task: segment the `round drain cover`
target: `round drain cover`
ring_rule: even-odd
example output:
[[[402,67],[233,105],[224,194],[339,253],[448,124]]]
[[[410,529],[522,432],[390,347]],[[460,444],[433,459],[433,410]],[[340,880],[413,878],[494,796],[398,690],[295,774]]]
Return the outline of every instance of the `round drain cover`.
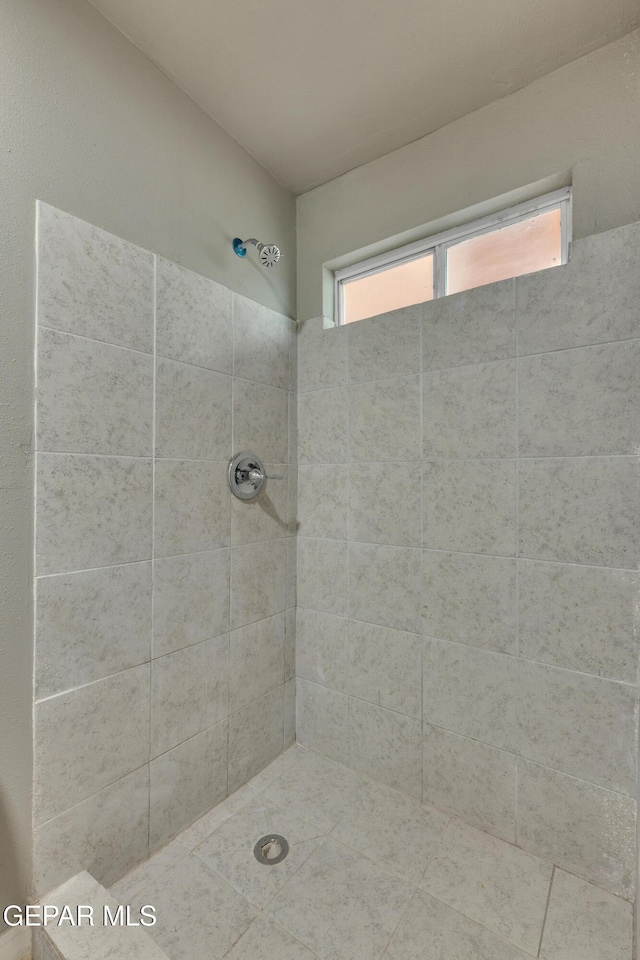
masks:
[[[274,865],[281,862],[285,859],[289,851],[289,846],[287,840],[279,835],[271,834],[263,837],[256,842],[254,849],[254,855],[259,862],[268,865]]]

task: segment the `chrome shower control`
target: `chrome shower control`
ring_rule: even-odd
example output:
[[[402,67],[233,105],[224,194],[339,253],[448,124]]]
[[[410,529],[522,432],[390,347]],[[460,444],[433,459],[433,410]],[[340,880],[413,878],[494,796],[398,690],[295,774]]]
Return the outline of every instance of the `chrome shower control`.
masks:
[[[275,480],[284,480],[283,475],[267,475],[262,460],[256,455],[248,450],[235,455],[229,462],[228,469],[228,483],[233,494],[238,498],[244,500],[250,500],[259,495],[268,479]]]

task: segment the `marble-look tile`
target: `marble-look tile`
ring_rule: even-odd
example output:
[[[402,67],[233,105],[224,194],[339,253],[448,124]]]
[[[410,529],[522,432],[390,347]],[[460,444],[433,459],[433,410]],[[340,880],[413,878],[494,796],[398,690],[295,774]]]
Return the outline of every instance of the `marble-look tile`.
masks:
[[[231,628],[235,629],[248,623],[269,617],[284,610],[286,605],[287,539],[282,539],[232,547],[231,555]]]
[[[137,866],[114,884],[110,886],[110,894],[122,904],[129,903],[134,896],[150,884],[164,875],[190,852],[189,848],[182,845],[178,840],[174,840],[164,847],[157,853]]]
[[[518,414],[520,455],[536,457],[637,454],[640,446],[640,385],[637,374],[640,363],[640,339],[582,348],[520,359],[518,363]]]
[[[175,361],[158,358],[156,370],[156,439],[155,454],[158,458],[217,460],[226,460],[231,454],[231,407],[232,377]]]
[[[422,695],[421,682],[422,640],[418,635],[368,623],[351,620],[349,624],[348,653],[348,666],[346,670],[342,667],[338,683],[332,685],[355,697],[411,717],[421,718]]]
[[[36,824],[41,824],[101,790],[147,762],[149,758],[149,688],[150,666],[146,664],[39,703],[35,709],[35,763],[34,816]]]
[[[285,587],[287,608],[295,608],[297,604],[297,545],[298,541],[296,537],[291,537],[286,540],[286,583]]]
[[[507,750],[515,750],[516,720],[516,661],[514,657],[444,641],[425,639],[423,667],[423,716],[425,721],[467,737]]]
[[[423,800],[461,817],[474,825],[510,842],[515,841],[516,758],[512,754],[425,723],[423,727]]]
[[[150,767],[150,851],[156,851],[183,830],[205,814],[210,809],[227,796],[228,720],[223,720],[152,761]]]
[[[156,907],[157,923],[146,930],[159,947],[173,960],[192,960],[205,957],[209,960],[221,960],[249,926],[256,916],[256,910],[222,878],[193,854],[181,860],[169,871],[149,885],[136,897],[136,909],[138,903],[150,903]]]
[[[483,926],[476,923],[418,889],[394,935],[385,955],[385,960],[425,960],[425,944],[429,945],[429,960],[526,960],[525,954],[505,942]]]
[[[288,395],[288,463],[293,464],[298,464],[298,397],[297,393],[290,391]]]
[[[230,495],[226,475],[226,462],[201,462],[189,460],[158,460],[155,464],[155,499],[154,532],[155,556],[162,557],[211,550],[230,545]]]
[[[8,957],[12,957],[14,953],[24,945],[25,951],[29,943],[31,943],[31,952],[25,952],[24,957],[30,960],[65,960],[54,945],[44,928],[36,928],[31,932],[31,936],[21,928],[17,928],[9,934],[5,934],[6,945],[3,941],[3,946],[12,951]]]
[[[40,699],[98,680],[148,661],[151,654],[151,562],[135,563],[72,574],[41,578],[35,581],[36,595],[35,696]]]
[[[518,751],[523,757],[588,781],[635,796],[638,720],[638,695],[636,687],[527,661],[519,661],[518,666]]]
[[[312,953],[283,928],[276,925],[266,917],[261,914],[254,922],[235,945],[227,956],[229,960],[290,960],[312,960],[317,955]]]
[[[637,308],[640,297],[640,279],[637,268],[640,245],[640,228],[636,223],[578,240],[572,244],[570,264],[517,279],[519,354],[538,353],[606,341],[620,340],[638,336],[640,332],[640,319]]]
[[[330,688],[298,678],[296,684],[296,728],[298,742],[339,763],[349,764],[349,703],[347,696]]]
[[[80,871],[87,870],[102,884],[108,885],[147,857],[148,847],[149,767],[145,765],[132,773],[37,828],[34,839],[34,886],[36,895],[41,896]]]
[[[229,637],[225,635],[186,648],[152,662],[151,697],[151,757],[157,757],[226,717],[229,711]]]
[[[519,554],[527,558],[570,562],[636,569],[640,560],[640,513],[637,508],[639,462],[634,458],[602,458],[521,460],[519,466]]]
[[[347,382],[347,348],[348,326],[334,326],[324,330],[324,319],[320,317],[300,322],[298,337],[298,389],[300,393],[343,385]]]
[[[438,639],[454,641],[503,653],[516,654],[516,560],[507,558],[469,555],[425,550],[423,556],[425,618],[424,631],[426,635]]]
[[[323,837],[316,826],[281,806],[263,793],[247,804],[229,819],[195,851],[197,856],[223,877],[240,893],[258,908],[264,908],[317,847]],[[276,834],[285,837],[289,844],[289,851],[283,862],[271,865],[268,869],[256,860],[253,850],[256,842],[268,834]]]
[[[441,901],[488,928],[509,942],[533,956],[537,956],[544,920],[552,873],[552,865],[484,832],[455,819],[447,827],[444,839],[427,868],[421,883],[422,888]]]
[[[361,543],[350,543],[349,551],[350,612],[353,618],[415,633],[421,632],[423,607],[421,551],[413,548]]]
[[[516,554],[516,480],[515,461],[475,461],[425,462],[423,470],[424,547],[470,553],[509,556]]]
[[[315,950],[323,960],[370,960],[381,955],[411,896],[412,887],[355,852],[332,840],[327,840],[306,861],[295,876],[266,908],[266,912],[304,943]]]
[[[438,369],[514,357],[516,349],[515,324],[515,280],[507,280],[477,288],[423,304],[423,325],[422,342],[423,370]]]
[[[37,449],[50,452],[89,453],[108,455],[151,456],[152,450],[153,361],[151,357],[104,343],[87,340],[56,331],[40,328],[37,337]]]
[[[429,860],[437,849],[449,817],[436,809],[378,783],[367,783],[358,798],[358,802],[347,811],[332,832],[332,836],[410,882],[417,885]]]
[[[233,373],[233,341],[232,292],[225,287],[158,256],[157,263],[156,315],[157,319],[156,347],[158,355],[229,374]]]
[[[556,868],[554,876],[542,944],[539,956],[543,960],[621,960],[632,957],[633,925],[633,906],[623,900],[608,893],[577,877]]]
[[[284,685],[281,685],[258,700],[244,707],[229,717],[229,791],[236,790],[257,774],[282,753],[284,733]]]
[[[423,381],[423,448],[425,457],[452,459],[461,458],[495,458],[513,457],[516,453],[516,375],[515,360],[505,360],[487,364],[481,364],[425,373]]]
[[[174,843],[191,853],[195,849],[233,815],[255,797],[258,791],[253,789],[253,784],[249,782],[227,797],[185,830],[178,834]]]
[[[348,458],[348,436],[347,432],[348,396],[347,387],[329,389],[300,394],[298,398],[298,461],[299,465],[314,463],[345,463]]]
[[[285,613],[280,613],[272,617],[249,624],[231,632],[229,641],[229,711],[233,712],[264,695],[269,691],[284,682]]]
[[[293,392],[297,392],[298,386],[298,357],[299,349],[298,344],[299,336],[299,324],[296,319],[289,324],[289,376],[288,389]]]
[[[287,532],[289,536],[295,537],[298,529],[298,492],[299,472],[294,456],[294,462],[290,462],[285,472],[288,478],[287,488],[288,492],[287,517]]]
[[[346,616],[348,608],[348,546],[346,542],[329,540],[311,539],[300,537],[297,541],[297,598],[300,606],[341,616]]]
[[[639,574],[629,571],[521,560],[518,564],[519,576],[519,650],[524,658],[548,663],[561,667],[633,683],[637,678],[638,608],[640,581]]]
[[[154,618],[153,657],[161,657],[188,646],[225,633],[229,631],[230,575],[231,554],[229,548],[183,556],[157,559],[154,563]]]
[[[285,389],[289,389],[289,334],[293,321],[261,304],[234,293],[234,375],[248,380],[260,382]]]
[[[422,445],[421,430],[421,386],[420,377],[406,377],[394,379],[351,384],[349,388],[349,459],[353,462],[400,460],[418,460],[421,456]]]
[[[349,639],[348,620],[334,615],[298,607],[296,629],[296,669],[298,677],[339,690],[345,690],[349,666]]]
[[[518,845],[534,854],[550,859],[557,865],[589,880],[617,895],[632,899],[634,890],[636,865],[634,855],[636,824],[635,801],[631,798],[524,760],[518,759]]]
[[[359,381],[371,381],[420,373],[420,359],[422,304],[416,304],[348,325],[348,370],[350,382]]]
[[[273,479],[268,480],[260,493],[255,499],[244,501],[232,495],[231,502],[231,541],[233,545],[282,538],[289,536],[289,484],[290,474],[295,475],[295,468],[286,464],[265,463],[265,469],[268,476],[278,476],[284,478],[279,480]]]
[[[233,451],[254,451],[264,462],[277,463],[288,463],[289,437],[289,393],[285,390],[260,383],[234,378],[233,385]]]
[[[284,748],[285,750],[292,746],[296,740],[296,679],[293,678],[285,682],[284,689]]]
[[[349,468],[349,535],[352,540],[416,547],[422,546],[420,525],[415,521],[421,516],[421,462],[388,462],[383,463],[351,464]]]
[[[36,530],[36,573],[41,575],[85,569],[151,558],[152,520],[152,466],[150,460],[47,454],[37,454]]]
[[[420,720],[404,716],[363,701],[349,698],[349,758],[350,766],[369,777],[420,800],[422,791],[421,730]]]
[[[302,465],[298,468],[297,531],[300,536],[338,540],[346,536],[347,524],[348,466],[318,465]]]
[[[285,611],[285,639],[284,662],[284,679],[287,681],[295,677],[296,673],[296,608],[290,608]]]
[[[38,295],[37,314],[40,325],[150,353],[153,347],[153,292],[154,256],[147,251],[42,202],[38,202]]]

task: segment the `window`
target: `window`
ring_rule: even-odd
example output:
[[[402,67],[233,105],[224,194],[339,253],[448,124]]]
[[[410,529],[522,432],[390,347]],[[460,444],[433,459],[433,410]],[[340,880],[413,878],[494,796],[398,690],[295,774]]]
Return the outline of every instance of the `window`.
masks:
[[[337,324],[350,323],[407,306],[505,279],[561,265],[567,262],[571,225],[571,190],[567,188],[484,219],[337,271],[335,275],[335,314]]]

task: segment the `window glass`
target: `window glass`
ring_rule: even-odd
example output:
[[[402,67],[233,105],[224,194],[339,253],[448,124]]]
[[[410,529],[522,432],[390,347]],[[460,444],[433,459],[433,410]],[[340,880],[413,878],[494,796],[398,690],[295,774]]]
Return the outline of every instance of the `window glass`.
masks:
[[[402,263],[366,277],[349,281],[343,283],[343,322],[348,323],[375,316],[407,306],[433,299],[433,253]]]

